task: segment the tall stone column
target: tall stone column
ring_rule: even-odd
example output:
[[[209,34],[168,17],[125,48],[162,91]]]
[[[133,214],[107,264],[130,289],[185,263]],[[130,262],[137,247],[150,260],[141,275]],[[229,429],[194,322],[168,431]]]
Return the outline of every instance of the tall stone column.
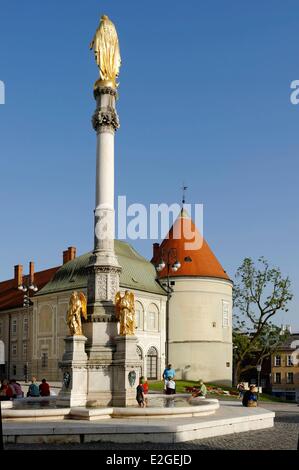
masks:
[[[115,307],[114,303],[115,295],[119,288],[119,277],[121,270],[114,249],[115,227],[114,198],[114,135],[119,126],[119,121],[115,105],[117,93],[110,81],[98,80],[95,85],[94,94],[97,106],[92,119],[93,127],[97,134],[96,169],[96,204],[94,218],[94,248],[88,269],[88,275],[87,298],[88,320],[85,324],[84,332],[88,339],[86,349],[89,358],[88,400],[95,400],[102,405],[110,404],[112,399],[113,377],[112,368],[113,354],[115,350],[114,338],[117,334],[117,325],[115,317]]]

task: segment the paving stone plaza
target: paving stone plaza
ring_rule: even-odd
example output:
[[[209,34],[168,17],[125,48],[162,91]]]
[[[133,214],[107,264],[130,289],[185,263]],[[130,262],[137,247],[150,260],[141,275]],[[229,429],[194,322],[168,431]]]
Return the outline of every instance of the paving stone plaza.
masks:
[[[169,444],[149,444],[145,443],[132,445],[128,444],[99,443],[75,444],[6,444],[4,449],[11,450],[94,450],[129,450],[134,448],[136,450],[168,450],[172,451],[181,450],[244,450],[296,450],[297,446],[299,430],[299,408],[297,404],[274,403],[263,403],[261,407],[275,412],[275,424],[273,428],[258,430],[223,436],[191,441],[183,443]]]

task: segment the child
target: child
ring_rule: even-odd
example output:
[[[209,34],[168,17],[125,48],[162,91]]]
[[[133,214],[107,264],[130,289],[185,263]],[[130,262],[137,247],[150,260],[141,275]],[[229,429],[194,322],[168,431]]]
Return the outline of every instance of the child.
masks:
[[[143,380],[142,385],[145,398],[145,404],[147,407],[148,403],[148,398],[145,396],[148,394],[149,386],[147,382],[146,378],[142,377],[140,378]]]
[[[175,382],[173,378],[171,378],[167,381],[166,386],[166,394],[168,395],[175,394],[176,392],[175,390],[176,386]]]
[[[145,401],[144,392],[142,384],[143,382],[143,378],[140,378],[139,383],[136,390],[136,399],[138,403],[139,407],[144,407],[146,406]]]

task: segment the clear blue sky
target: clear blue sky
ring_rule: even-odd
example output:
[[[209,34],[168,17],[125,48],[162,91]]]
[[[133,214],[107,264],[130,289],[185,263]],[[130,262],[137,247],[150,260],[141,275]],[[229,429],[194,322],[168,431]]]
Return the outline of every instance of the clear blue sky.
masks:
[[[108,14],[117,26],[123,63],[121,70],[118,107],[122,127],[116,134],[116,194],[127,195],[128,202],[155,203],[180,201],[182,180],[189,186],[187,202],[204,204],[204,235],[231,278],[245,256],[256,258],[262,255],[291,278],[295,297],[288,317],[279,317],[278,322],[291,323],[299,331],[298,300],[299,279],[298,158],[299,107],[290,103],[290,82],[299,78],[299,6],[297,0],[253,0],[249,2],[237,0],[189,0],[184,2],[173,0],[130,1],[33,0],[2,3],[0,21],[0,79],[6,84],[6,105],[0,105],[0,203],[1,215],[0,280],[12,277],[14,263],[27,264],[32,258],[38,270],[60,264],[62,250],[74,244],[80,254],[92,248],[95,164],[95,135],[90,122],[95,106],[92,89],[97,73],[93,55],[88,46],[102,13]],[[133,243],[147,258],[151,256],[152,240]]]

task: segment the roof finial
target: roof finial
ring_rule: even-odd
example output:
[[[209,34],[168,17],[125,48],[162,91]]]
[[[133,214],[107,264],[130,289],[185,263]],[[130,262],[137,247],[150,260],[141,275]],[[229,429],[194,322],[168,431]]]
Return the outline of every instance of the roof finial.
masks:
[[[184,206],[185,202],[185,195],[187,189],[188,189],[187,185],[186,187],[184,182],[183,181],[183,185],[181,189],[182,189],[182,207]]]

